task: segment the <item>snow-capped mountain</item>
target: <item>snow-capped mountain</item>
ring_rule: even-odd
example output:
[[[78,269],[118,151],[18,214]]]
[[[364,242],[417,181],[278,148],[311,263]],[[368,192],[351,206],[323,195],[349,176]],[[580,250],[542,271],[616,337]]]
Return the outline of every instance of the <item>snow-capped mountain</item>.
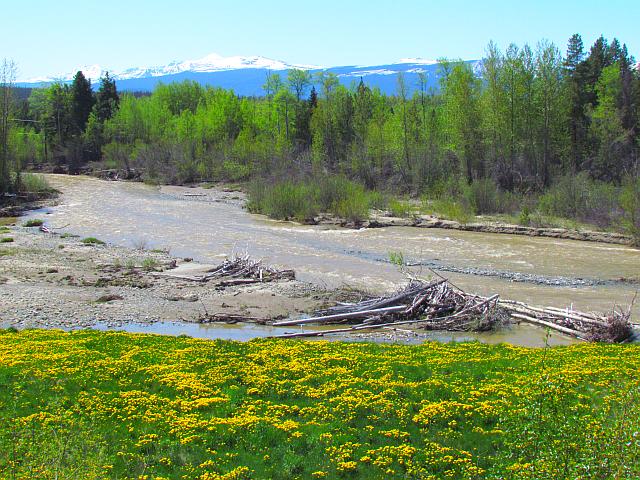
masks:
[[[173,61],[166,65],[145,67],[134,67],[119,71],[109,70],[98,65],[92,65],[80,66],[72,72],[56,76],[32,78],[25,80],[21,83],[45,83],[57,81],[71,81],[78,71],[82,71],[85,76],[95,82],[108,71],[111,77],[117,80],[125,80],[152,77],[158,77],[178,74],[186,72],[201,73],[208,73],[222,71],[246,69],[261,69],[277,71],[288,70],[294,68],[309,70],[323,69],[323,66],[288,64],[279,60],[275,60],[260,56],[234,56],[226,57],[213,53],[199,59],[182,61]]]
[[[306,65],[292,64],[259,56],[236,56],[226,57],[213,53],[196,60],[174,61],[165,65],[144,67],[133,67],[118,71],[108,70],[111,77],[116,79],[118,89],[122,91],[151,91],[160,83],[169,83],[179,81],[192,80],[204,85],[233,89],[238,95],[252,95],[259,96],[264,94],[262,87],[269,72],[276,73],[286,76],[286,71],[294,68],[307,70],[313,73],[324,71],[334,73],[342,84],[349,86],[361,79],[372,88],[376,87],[387,93],[394,93],[397,88],[397,76],[401,71],[405,76],[405,83],[411,91],[417,87],[420,74],[427,79],[427,87],[438,88],[438,61],[419,58],[405,58],[393,63],[381,65],[359,65],[326,67],[315,65]],[[69,73],[56,76],[34,78],[19,82],[20,86],[33,87],[43,86],[56,81],[70,82],[79,69],[97,87],[99,78],[105,74],[107,69],[99,65],[89,65],[80,67]],[[481,62],[470,61],[474,69],[478,69]]]

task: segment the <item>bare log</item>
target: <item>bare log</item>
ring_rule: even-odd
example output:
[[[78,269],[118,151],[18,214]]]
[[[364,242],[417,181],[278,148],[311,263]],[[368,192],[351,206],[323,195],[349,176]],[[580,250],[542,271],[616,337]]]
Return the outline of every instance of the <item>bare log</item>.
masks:
[[[586,340],[579,331],[558,325],[554,323],[545,321],[522,314],[516,313],[512,313],[511,316],[513,317],[535,325],[541,326],[555,330],[575,337],[581,340]]]
[[[314,317],[304,319],[290,320],[273,323],[274,326],[283,326],[300,325],[314,323],[328,323],[334,321],[380,315],[381,314],[387,314],[396,312],[400,312],[406,309],[408,305],[399,305],[401,306],[396,306],[351,312],[338,314]]]

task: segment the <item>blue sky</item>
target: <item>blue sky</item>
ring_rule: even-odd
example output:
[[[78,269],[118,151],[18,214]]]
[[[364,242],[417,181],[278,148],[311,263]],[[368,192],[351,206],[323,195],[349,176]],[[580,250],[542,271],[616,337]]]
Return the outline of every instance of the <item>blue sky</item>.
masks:
[[[98,64],[115,71],[126,67],[164,64],[174,60],[195,59],[214,52],[224,55],[260,55],[289,62],[326,65],[377,64],[394,61],[405,57],[477,59],[481,57],[488,42],[492,39],[504,49],[510,42],[534,44],[543,37],[553,41],[564,51],[568,37],[575,32],[581,33],[587,47],[601,34],[610,39],[616,36],[628,45],[630,52],[640,58],[640,0],[576,1],[550,0],[528,1],[477,0],[437,1],[324,0],[312,3],[299,0],[276,0],[260,2],[188,0],[176,1],[118,0],[100,1],[38,0],[9,2],[2,0],[2,27],[0,31],[0,58],[7,57],[18,62],[20,78],[65,73],[81,65]]]

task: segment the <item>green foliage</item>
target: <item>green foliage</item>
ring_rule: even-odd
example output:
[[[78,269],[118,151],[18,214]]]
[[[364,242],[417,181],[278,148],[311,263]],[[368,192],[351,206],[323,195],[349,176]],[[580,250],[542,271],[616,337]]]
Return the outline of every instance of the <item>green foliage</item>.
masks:
[[[408,202],[394,198],[388,201],[388,208],[392,216],[397,217],[406,218],[412,216],[415,210],[415,208]]]
[[[28,173],[24,173],[20,175],[20,191],[23,192],[33,194],[49,194],[55,192],[49,184],[44,176],[39,174]]]
[[[636,245],[640,245],[640,178],[627,178],[623,186],[619,199],[620,206],[623,212],[620,219],[621,224],[625,232],[633,237]]]
[[[106,243],[105,242],[101,240],[94,237],[86,237],[81,240],[82,243],[88,245],[103,245]]]
[[[529,208],[526,204],[522,209],[519,216],[518,223],[523,226],[529,226],[531,223],[531,213]]]
[[[97,118],[102,123],[112,118],[118,109],[119,101],[119,95],[117,91],[115,80],[110,77],[108,72],[100,80],[100,86],[96,95],[95,110]]]
[[[616,189],[611,185],[591,180],[585,172],[575,175],[567,175],[562,177],[551,187],[549,191],[540,197],[538,208],[542,214],[548,215],[571,218],[605,227],[611,225],[614,221],[614,216],[618,210],[617,206]]]
[[[152,257],[148,257],[143,260],[142,265],[142,269],[148,272],[156,271],[160,265],[160,262],[156,259]]]
[[[91,81],[86,79],[82,71],[78,71],[74,77],[71,87],[71,109],[72,121],[78,134],[84,132],[92,110],[95,100],[91,86]]]
[[[262,182],[254,182],[249,189],[249,196],[248,209],[253,212],[266,214],[274,218],[304,220],[309,220],[321,213],[331,213],[347,221],[358,222],[368,218],[372,200],[371,195],[362,185],[350,181],[343,177],[328,176],[302,181],[286,181],[272,185],[268,185]]]
[[[25,227],[38,227],[43,225],[44,223],[45,222],[41,219],[30,219],[23,223],[24,228]]]
[[[18,171],[26,164],[53,160],[77,171],[82,161],[102,159],[106,165],[140,173],[144,181],[156,184],[207,181],[315,177],[330,191],[312,196],[317,204],[294,209],[299,217],[332,210],[353,218],[365,216],[365,199],[380,209],[387,201],[355,190],[340,198],[334,191],[343,179],[397,195],[425,193],[452,216],[514,212],[521,208],[524,195],[533,198],[549,190],[540,203],[541,214],[574,218],[603,226],[618,225],[617,193],[596,183],[588,185],[589,195],[582,199],[559,191],[572,174],[617,185],[637,166],[640,79],[625,45],[599,37],[587,55],[579,34],[570,38],[565,60],[556,45],[543,40],[534,47],[510,45],[503,51],[490,42],[480,71],[469,62],[442,60],[439,65],[439,91],[428,91],[426,77],[422,76],[414,93],[403,76],[399,76],[397,94],[388,96],[360,81],[347,88],[332,73],[320,72],[313,79],[308,71],[290,69],[285,80],[277,73],[269,73],[264,86],[265,97],[240,98],[231,90],[201,86],[191,81],[161,85],[149,96],[118,95],[114,80],[107,75],[101,81],[94,108],[87,117],[87,108],[92,100],[86,79],[79,72],[71,87],[60,83],[32,91],[27,115],[36,122],[27,127],[9,126],[7,148],[2,150],[2,190],[13,190],[7,170]],[[282,192],[294,205],[300,196],[291,189]],[[274,205],[274,209],[290,214],[294,210]],[[396,202],[391,210],[407,215]],[[44,137],[49,158],[45,158]]]
[[[14,242],[14,239],[11,237],[1,237],[0,239],[0,243],[10,243]]]
[[[473,219],[474,213],[464,201],[453,200],[452,198],[439,198],[441,199],[429,200],[423,200],[423,210],[424,212],[444,219],[456,221],[463,224],[468,223]]]
[[[405,264],[405,260],[404,253],[401,251],[390,251],[388,254],[389,260],[391,263],[395,265],[400,267],[404,267],[406,263]]]

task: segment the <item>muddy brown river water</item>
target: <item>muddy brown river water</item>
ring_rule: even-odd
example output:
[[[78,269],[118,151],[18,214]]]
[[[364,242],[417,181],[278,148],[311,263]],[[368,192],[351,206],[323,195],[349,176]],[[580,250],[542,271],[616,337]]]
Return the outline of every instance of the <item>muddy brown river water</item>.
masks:
[[[355,230],[322,226],[308,226],[278,221],[247,213],[242,207],[242,200],[234,193],[179,187],[159,188],[136,183],[108,182],[92,178],[51,175],[48,180],[63,193],[59,206],[29,215],[45,217],[48,224],[76,234],[94,236],[115,244],[126,246],[144,244],[149,248],[169,248],[173,255],[190,257],[205,262],[214,262],[234,251],[245,251],[268,262],[294,268],[299,279],[331,287],[346,284],[365,288],[377,293],[396,288],[405,278],[389,260],[389,252],[401,252],[408,262],[423,265],[411,268],[426,277],[434,274],[428,268],[433,268],[463,289],[482,294],[498,293],[502,296],[533,304],[601,311],[630,303],[638,286],[617,281],[622,277],[640,277],[640,250],[624,246],[545,238],[406,227]],[[635,318],[640,314],[640,301],[634,307]]]

